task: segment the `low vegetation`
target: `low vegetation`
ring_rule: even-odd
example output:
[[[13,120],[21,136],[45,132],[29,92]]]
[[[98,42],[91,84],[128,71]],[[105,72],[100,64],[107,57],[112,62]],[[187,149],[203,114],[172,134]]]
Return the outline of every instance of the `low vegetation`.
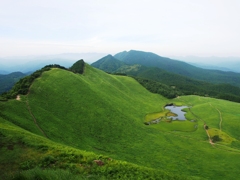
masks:
[[[57,68],[65,70],[68,70],[68,69],[64,67],[57,64],[52,64],[46,66],[41,69],[36,71],[30,75],[19,80],[9,92],[6,92],[1,95],[0,100],[0,101],[4,101],[8,99],[12,99],[17,97],[18,94],[26,95],[28,92],[31,85],[36,78],[40,77],[43,72],[48,71],[52,68]],[[83,60],[79,60],[70,67],[69,70],[73,72],[76,73],[82,74],[84,70],[84,64],[85,64]]]
[[[20,95],[20,100],[11,99],[0,102],[0,155],[0,174],[5,173],[4,178],[10,179],[23,177],[28,179],[39,177],[43,179],[54,177],[63,177],[89,179],[238,179],[240,162],[235,160],[240,157],[239,129],[236,125],[239,121],[239,112],[240,104],[206,97],[194,96],[180,96],[170,100],[160,95],[149,92],[134,79],[130,77],[109,74],[85,64],[83,74],[75,73],[54,67],[43,73],[33,81],[26,95]],[[163,108],[167,103],[173,103],[177,105],[186,105],[192,108],[186,110],[186,121],[163,122],[144,126],[145,118],[155,118],[165,112]],[[211,135],[211,128],[220,130],[226,134],[213,134],[211,138],[217,135],[223,140],[210,144],[204,125],[209,127],[208,131]]]
[[[15,97],[19,94],[26,95],[28,92],[31,85],[36,78],[40,77],[43,72],[48,71],[52,68],[58,68],[68,70],[65,67],[55,64],[51,65],[48,65],[39,70],[36,71],[30,75],[23,78],[19,80],[9,92],[6,92],[1,95],[2,96],[2,100],[17,98]]]
[[[140,166],[122,161],[118,161],[105,156],[87,152],[76,149],[53,142],[44,138],[28,132],[0,118],[0,134],[1,146],[0,151],[3,156],[0,157],[1,162],[0,165],[1,179],[76,179],[142,179],[157,179],[161,178],[166,179],[184,179],[187,177],[164,173],[166,172],[163,171]]]
[[[189,132],[196,131],[198,127],[198,123],[194,120],[173,120],[168,116],[176,116],[175,114],[168,110],[162,110],[164,111],[153,113],[148,114],[145,116],[145,120],[144,124],[146,125],[150,125],[159,130],[164,131],[176,131]]]

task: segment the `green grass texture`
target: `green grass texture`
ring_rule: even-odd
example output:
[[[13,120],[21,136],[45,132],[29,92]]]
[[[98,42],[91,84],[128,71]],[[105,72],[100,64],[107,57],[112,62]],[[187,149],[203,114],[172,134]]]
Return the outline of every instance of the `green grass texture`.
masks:
[[[1,164],[3,171],[15,172],[21,170],[27,170],[35,168],[65,169],[87,178],[90,176],[111,179],[192,179],[234,179],[238,178],[240,162],[235,160],[240,157],[239,132],[238,134],[240,116],[239,112],[240,104],[221,100],[196,96],[184,96],[169,100],[157,94],[150,93],[135,80],[126,76],[111,75],[86,65],[83,74],[77,74],[64,70],[55,68],[44,73],[36,79],[30,88],[28,95],[21,95],[21,100],[10,100],[6,102],[0,102]],[[157,124],[145,125],[146,118],[149,114],[154,117],[154,113],[161,114],[164,110],[164,106],[171,102],[180,105],[186,105],[190,107],[186,111],[186,121],[164,122]],[[210,129],[216,129],[221,140],[213,145],[210,144],[204,127],[205,123]],[[98,166],[93,161],[99,159],[104,162],[104,166]],[[211,136],[217,135],[211,132]],[[27,173],[22,175],[31,176]]]

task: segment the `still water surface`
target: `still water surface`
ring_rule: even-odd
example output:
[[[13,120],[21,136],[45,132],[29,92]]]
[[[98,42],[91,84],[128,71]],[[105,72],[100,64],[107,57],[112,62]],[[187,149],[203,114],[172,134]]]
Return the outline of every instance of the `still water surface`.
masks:
[[[171,111],[172,112],[178,116],[169,116],[169,118],[172,118],[174,120],[186,120],[185,115],[186,112],[182,111],[182,109],[187,108],[189,107],[186,106],[165,106],[165,109],[167,109]]]

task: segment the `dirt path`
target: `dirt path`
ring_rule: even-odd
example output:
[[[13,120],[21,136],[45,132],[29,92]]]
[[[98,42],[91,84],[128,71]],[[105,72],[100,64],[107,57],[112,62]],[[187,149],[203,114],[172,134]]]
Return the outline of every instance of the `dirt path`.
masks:
[[[213,143],[208,131],[206,128],[206,124],[204,124],[204,128],[206,132],[209,139],[209,143],[212,145],[214,145],[214,143]]]
[[[33,119],[35,124],[37,127],[42,133],[47,139],[48,137],[42,129],[38,124],[36,119],[32,112],[29,104],[28,100],[27,98],[26,104],[29,112]]]
[[[216,108],[216,109],[219,113],[220,118],[219,127],[219,128],[222,132],[222,115],[220,110]]]
[[[211,107],[212,107],[218,111],[220,120],[219,124],[219,128],[221,132],[222,130],[222,116],[221,112],[218,108],[214,107],[213,107],[211,103],[209,103]]]
[[[205,130],[209,140],[209,142],[212,146],[213,145],[215,144],[213,143],[208,131],[206,128],[207,125],[206,124],[205,120],[204,120],[200,118],[195,114],[192,112],[190,108],[189,107],[189,111],[198,119],[204,122],[204,126],[203,127]]]

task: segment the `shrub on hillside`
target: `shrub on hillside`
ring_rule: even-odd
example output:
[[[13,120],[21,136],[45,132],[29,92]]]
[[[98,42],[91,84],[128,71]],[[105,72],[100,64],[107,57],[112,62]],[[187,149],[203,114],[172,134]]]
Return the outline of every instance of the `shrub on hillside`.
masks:
[[[214,142],[221,141],[222,139],[218,136],[220,135],[214,135],[212,138],[213,143]]]
[[[81,60],[83,59],[79,60],[76,62],[69,68],[70,70],[71,71],[75,73],[83,74],[84,70],[84,66],[85,64],[83,60]]]

